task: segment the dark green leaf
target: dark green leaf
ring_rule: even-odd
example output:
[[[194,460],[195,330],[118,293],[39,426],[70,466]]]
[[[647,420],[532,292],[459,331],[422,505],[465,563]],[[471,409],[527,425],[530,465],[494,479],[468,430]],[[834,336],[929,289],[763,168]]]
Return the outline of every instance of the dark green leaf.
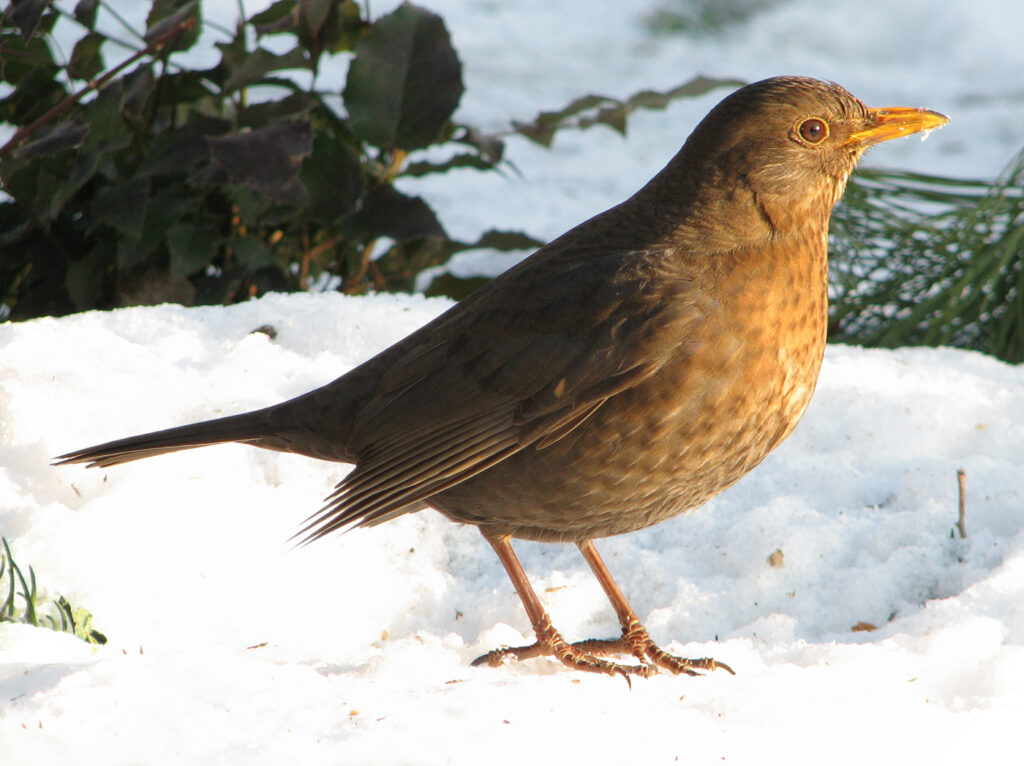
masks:
[[[159,175],[190,171],[201,162],[209,160],[210,152],[207,137],[221,135],[229,131],[230,125],[228,121],[210,117],[200,117],[178,129],[161,133],[154,137],[147,156],[137,173],[142,176]]]
[[[174,184],[164,188],[147,205],[141,227],[141,231],[138,237],[122,237],[118,243],[117,265],[120,269],[128,269],[142,262],[152,254],[164,240],[167,231],[185,215],[202,207],[203,196],[188,193],[182,185]]]
[[[108,186],[98,193],[92,204],[92,228],[102,225],[112,225],[130,237],[138,237],[141,233],[144,219],[149,200],[150,185],[148,179],[137,177],[112,186]]]
[[[450,258],[452,242],[445,237],[415,237],[397,241],[383,254],[375,260],[375,265],[385,280],[385,289],[392,291],[409,291],[414,288],[415,276],[426,269],[440,265]]]
[[[225,93],[230,93],[263,80],[269,72],[292,69],[307,69],[309,65],[306,55],[299,49],[292,49],[283,54],[274,54],[263,48],[258,47],[243,59],[239,65],[231,70],[223,86]]]
[[[315,60],[323,51],[337,52],[341,50],[351,50],[357,40],[359,32],[365,25],[358,4],[352,0],[303,0],[297,3],[292,0],[281,0],[250,20],[259,36],[286,32],[296,35]]]
[[[100,50],[106,39],[103,35],[96,33],[90,33],[79,40],[75,45],[70,59],[67,66],[68,75],[73,79],[90,80],[103,71],[104,66]]]
[[[147,29],[144,39],[150,41],[168,33],[176,27],[191,19],[195,20],[194,26],[183,33],[175,39],[165,45],[163,51],[179,51],[189,49],[197,41],[199,34],[199,0],[154,0],[147,18]]]
[[[73,14],[75,19],[82,25],[91,30],[94,28],[99,0],[79,0],[74,9]]]
[[[450,43],[448,33],[440,17],[422,8],[406,3],[372,25],[356,46],[356,56],[349,69],[344,98],[352,129],[364,140],[377,147],[409,150],[427,146],[438,139],[460,99],[463,89],[460,63]]]
[[[170,273],[173,278],[184,277],[208,267],[217,253],[220,243],[216,231],[187,222],[178,222],[167,231],[166,239],[170,256]]]
[[[21,32],[22,39],[27,41],[32,35],[38,25],[43,12],[52,0],[12,0],[12,4],[8,12],[9,17]]]
[[[86,256],[69,262],[65,279],[65,286],[76,309],[87,310],[101,304],[104,296],[104,282],[108,271],[114,263],[116,252],[112,238],[102,238]]]
[[[49,222],[53,221],[60,213],[60,191],[63,180],[44,169],[37,173],[35,188],[35,196],[32,207],[35,215],[42,220]]]
[[[270,198],[282,204],[296,206],[304,204],[307,197],[298,177],[303,158],[312,152],[313,130],[309,122],[275,124],[265,128],[214,138],[208,138],[214,162],[222,168],[233,182],[248,184]]]
[[[203,167],[190,177],[188,183],[193,186],[215,187],[229,183],[229,179],[227,174],[221,166],[212,163]]]
[[[255,289],[257,295],[262,295],[268,292],[286,292],[298,289],[295,282],[290,276],[275,265],[269,265],[247,274],[248,287]]]
[[[359,5],[353,0],[342,0],[338,6],[335,27],[331,30],[329,35],[325,35],[324,48],[332,53],[353,50],[363,32],[369,25],[363,18]]]
[[[428,287],[424,292],[428,296],[442,296],[449,297],[455,300],[461,300],[490,281],[487,277],[458,277],[446,272],[433,279]]]
[[[35,140],[23,145],[15,151],[15,156],[20,160],[27,160],[45,156],[77,146],[83,141],[88,129],[87,125],[81,120],[77,119],[57,124],[52,130]]]
[[[445,237],[444,231],[430,207],[420,197],[408,197],[389,185],[381,185],[372,190],[364,197],[362,208],[352,217],[352,225],[368,239],[385,236],[397,240],[401,240],[420,237],[439,238]]]
[[[488,230],[473,243],[461,242],[438,237],[400,242],[379,259],[378,265],[387,276],[388,289],[413,289],[416,275],[425,269],[447,263],[455,253],[471,250],[487,249],[518,253],[535,249],[544,243],[520,232],[497,230]],[[457,277],[446,272],[434,278],[426,292],[430,295],[445,295],[460,300],[489,280],[484,277]]]
[[[35,37],[25,40],[14,34],[0,34],[0,77],[5,83],[15,86],[22,85],[24,80],[35,72],[49,82],[60,69],[55,63],[49,45],[42,37]],[[35,88],[31,87],[28,96],[34,95]]]
[[[476,155],[467,153],[465,154],[457,154],[444,162],[423,162],[409,163],[402,171],[402,176],[418,177],[435,173],[444,173],[457,168],[468,168],[480,170],[493,170],[494,166],[491,162]]]
[[[505,147],[504,141],[500,136],[484,133],[470,126],[460,126],[459,130],[453,135],[452,140],[473,147],[478,153],[480,157],[493,165],[497,165],[503,159]]]
[[[186,71],[173,72],[163,71],[160,80],[160,100],[163,105],[185,104],[191,106],[199,106],[193,102],[201,102],[205,99],[210,99],[214,94],[208,81],[211,79],[205,71]]]
[[[299,10],[298,3],[294,0],[279,0],[270,5],[267,9],[251,17],[249,21],[259,36],[294,30],[299,25]]]
[[[320,35],[322,28],[327,20],[332,8],[335,4],[335,0],[304,0],[300,3],[301,15],[301,19],[307,33],[315,37]]]
[[[464,245],[461,249],[493,249],[503,251],[512,251],[531,250],[541,247],[544,243],[522,232],[491,229],[485,232],[476,242]]]
[[[327,224],[350,212],[355,205],[363,190],[363,173],[358,159],[342,140],[325,134],[319,134],[315,140],[312,154],[303,162],[300,178],[310,198],[305,211],[312,219],[323,224]]]
[[[249,269],[254,270],[267,266],[272,262],[272,253],[264,242],[252,237],[234,237],[225,244],[232,250],[237,261]]]
[[[274,207],[273,201],[250,186],[242,184],[230,184],[226,179],[223,183],[223,190],[229,198],[241,224],[248,228],[267,228],[271,225],[267,223],[268,211]]]
[[[122,78],[123,95],[121,105],[122,114],[129,118],[146,123],[147,108],[151,98],[154,94],[157,86],[151,64],[144,63]]]
[[[83,107],[82,111],[84,120],[90,128],[82,146],[82,153],[104,155],[118,151],[130,144],[131,138],[127,130],[121,108],[123,83],[119,80],[102,90],[94,100]]]
[[[245,107],[238,114],[237,122],[239,127],[260,128],[277,121],[302,117],[321,104],[319,100],[305,93],[293,93],[280,100],[262,102]]]
[[[698,76],[678,86],[663,92],[647,90],[634,94],[624,101],[594,94],[578,98],[562,109],[540,113],[531,123],[515,123],[516,131],[533,141],[544,146],[549,146],[556,132],[563,128],[584,129],[597,125],[604,125],[625,134],[627,116],[638,109],[663,109],[678,98],[698,96],[718,87],[744,85],[742,81]]]
[[[299,36],[303,46],[309,51],[315,62],[324,51],[335,52],[352,49],[365,25],[358,5],[352,0],[304,0],[301,4]]]

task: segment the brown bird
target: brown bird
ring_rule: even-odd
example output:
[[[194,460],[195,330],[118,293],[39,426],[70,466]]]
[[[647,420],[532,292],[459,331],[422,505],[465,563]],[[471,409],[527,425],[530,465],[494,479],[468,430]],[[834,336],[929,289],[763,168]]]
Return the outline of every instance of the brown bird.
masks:
[[[261,410],[114,441],[62,455],[58,460],[104,467],[181,449],[231,441],[356,465],[300,533],[307,542],[337,530],[375,524],[430,506],[456,522],[477,525],[511,577],[536,632],[536,644],[491,651],[473,664],[550,655],[578,670],[647,676],[662,668],[692,675],[727,666],[714,660],[676,658],[655,645],[597,553],[592,540],[640,529],[696,508],[748,473],[795,428],[814,391],[827,336],[827,236],[830,214],[861,154],[875,143],[944,125],[946,116],[912,107],[871,109],[838,85],[801,77],[778,77],[751,84],[729,95],[709,113],[666,167],[631,198],[570,230],[433,321],[333,382],[297,398]],[[512,549],[512,538],[575,542],[612,602],[622,627],[621,638],[569,643],[556,631]],[[638,663],[613,663],[612,654],[633,655]]]

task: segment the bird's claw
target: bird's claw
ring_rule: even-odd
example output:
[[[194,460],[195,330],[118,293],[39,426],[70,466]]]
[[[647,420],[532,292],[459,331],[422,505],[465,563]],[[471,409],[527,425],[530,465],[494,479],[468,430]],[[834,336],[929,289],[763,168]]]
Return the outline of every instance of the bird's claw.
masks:
[[[517,661],[542,656],[554,657],[568,667],[580,671],[622,676],[631,688],[631,676],[649,677],[658,673],[660,667],[676,674],[698,676],[721,668],[735,676],[734,671],[726,664],[710,658],[688,659],[669,654],[656,645],[643,627],[638,625],[624,631],[623,636],[617,639],[590,639],[573,643],[566,642],[557,631],[550,627],[538,632],[538,641],[527,646],[495,649],[475,659],[471,665],[498,667],[513,659]],[[639,659],[639,664],[624,664],[601,659],[598,655],[632,655]]]

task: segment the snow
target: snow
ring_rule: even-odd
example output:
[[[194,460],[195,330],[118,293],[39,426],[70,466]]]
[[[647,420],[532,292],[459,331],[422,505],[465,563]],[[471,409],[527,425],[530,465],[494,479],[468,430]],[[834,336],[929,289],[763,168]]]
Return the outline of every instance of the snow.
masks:
[[[664,676],[632,682],[569,672],[548,659],[493,670],[468,667],[473,658],[497,645],[530,642],[530,625],[491,550],[473,528],[451,525],[432,510],[294,550],[286,541],[345,471],[345,467],[233,445],[201,449],[104,470],[48,466],[49,457],[84,444],[285,399],[327,381],[443,310],[446,301],[406,296],[357,297],[279,294],[230,308],[136,308],[0,326],[0,429],[0,529],[47,589],[87,608],[111,642],[101,649],[47,630],[0,624],[0,748],[17,762],[158,763],[279,763],[287,757],[313,763],[519,763],[537,749],[596,762],[755,761],[820,753],[839,763],[877,752],[889,759],[974,757],[1000,744],[1024,711],[1024,442],[1021,438],[1024,371],[977,354],[946,349],[880,351],[830,346],[816,397],[797,433],[750,476],[693,515],[598,545],[655,638],[685,656],[716,656],[739,672],[693,679]],[[615,617],[573,546],[519,543],[523,563],[561,630],[573,638],[616,635]],[[967,471],[967,539],[955,539],[958,467]],[[267,323],[278,329],[277,340],[250,331]],[[778,549],[785,561],[773,568],[767,558]],[[852,631],[861,621],[878,626],[874,632]]]
[[[870,350],[830,346],[815,399],[795,434],[748,478],[691,515],[597,545],[655,639],[682,656],[714,656],[736,668],[736,677],[621,679],[573,673],[546,659],[490,670],[468,664],[494,646],[532,641],[529,623],[501,567],[479,534],[428,511],[296,549],[287,541],[347,468],[235,445],[179,453],[110,469],[49,466],[54,455],[104,440],[273,403],[322,385],[419,326],[450,304],[420,296],[275,295],[227,308],[159,306],[0,325],[0,528],[23,567],[33,566],[41,587],[91,611],[110,643],[95,648],[62,633],[0,623],[0,749],[4,763],[213,764],[578,763],[1005,762],[1024,714],[1024,369],[952,349]],[[951,4],[864,2],[851,22],[848,3],[781,2],[714,36],[649,39],[639,23],[654,3],[450,0],[428,4],[444,15],[468,72],[461,118],[493,129],[591,90],[621,97],[645,87],[668,88],[698,72],[751,80],[785,72],[837,79],[870,104],[920,104],[950,114],[954,122],[927,141],[892,141],[869,156],[871,163],[973,177],[993,177],[1019,146],[1022,4],[1010,0]],[[456,173],[407,185],[430,200],[453,236],[468,237],[495,225],[549,237],[625,197],[659,168],[721,92],[634,117],[627,141],[604,129],[560,136],[551,152],[512,138],[508,150],[521,175]],[[516,543],[525,568],[559,628],[570,638],[617,635],[615,616],[574,546]],[[954,537],[959,468],[966,470],[967,539]],[[236,1],[207,2],[231,17]],[[251,331],[269,323],[277,339]]]

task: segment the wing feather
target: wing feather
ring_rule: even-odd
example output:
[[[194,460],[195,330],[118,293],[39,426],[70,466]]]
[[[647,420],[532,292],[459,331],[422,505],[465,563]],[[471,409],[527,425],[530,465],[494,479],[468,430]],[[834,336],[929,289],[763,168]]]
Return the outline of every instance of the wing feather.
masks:
[[[471,300],[454,322],[441,317],[434,328],[419,335],[416,344],[390,356],[375,393],[359,410],[350,447],[357,466],[335,489],[299,533],[305,543],[337,529],[377,523],[429,503],[430,497],[468,479],[527,446],[548,447],[580,427],[614,396],[654,375],[668,361],[691,352],[705,310],[685,300],[688,280],[650,279],[649,271],[639,267],[643,253],[598,253],[584,263],[555,269],[554,282],[541,281],[535,273],[519,279],[514,270],[491,284],[505,292],[500,301]]]

